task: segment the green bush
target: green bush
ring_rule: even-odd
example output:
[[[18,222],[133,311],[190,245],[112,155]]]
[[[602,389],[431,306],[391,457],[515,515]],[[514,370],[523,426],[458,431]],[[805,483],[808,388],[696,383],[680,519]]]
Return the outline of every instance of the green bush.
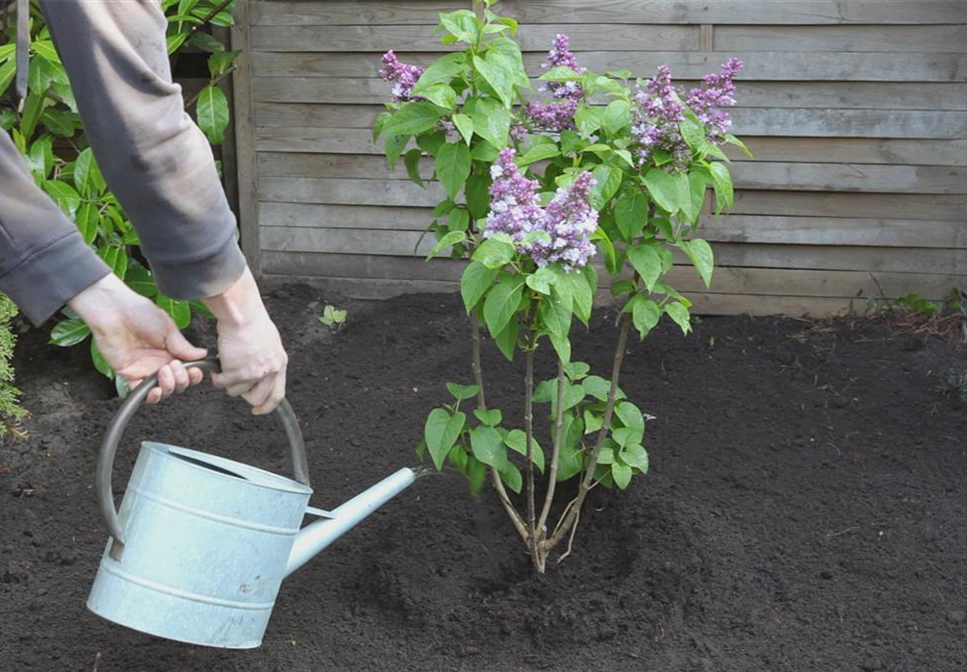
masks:
[[[28,414],[19,404],[20,390],[13,386],[15,374],[11,361],[13,356],[16,338],[11,326],[11,322],[18,312],[16,305],[6,295],[0,294],[0,438],[9,434],[19,434],[18,421]]]

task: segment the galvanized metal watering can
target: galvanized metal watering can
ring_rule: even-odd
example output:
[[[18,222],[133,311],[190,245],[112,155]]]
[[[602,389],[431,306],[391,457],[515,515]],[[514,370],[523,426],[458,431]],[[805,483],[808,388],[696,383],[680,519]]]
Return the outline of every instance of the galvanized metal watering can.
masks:
[[[199,645],[228,648],[254,648],[261,644],[282,580],[414,481],[416,472],[404,468],[330,512],[307,506],[311,495],[302,433],[291,407],[284,400],[277,411],[290,442],[295,480],[221,457],[161,443],[143,442],[119,511],[115,509],[111,481],[114,458],[122,432],[157,380],[152,377],[141,384],[123,403],[104,438],[98,460],[96,484],[101,511],[111,535],[102,558],[87,604],[91,611],[107,620],[156,636]],[[185,366],[218,371],[218,360],[203,360]],[[320,518],[305,528],[300,527],[306,515]]]

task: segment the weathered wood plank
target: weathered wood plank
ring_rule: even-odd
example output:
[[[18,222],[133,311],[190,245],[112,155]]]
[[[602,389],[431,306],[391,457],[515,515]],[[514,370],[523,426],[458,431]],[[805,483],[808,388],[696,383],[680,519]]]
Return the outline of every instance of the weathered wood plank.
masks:
[[[784,162],[898,164],[948,166],[967,166],[967,140],[931,140],[832,138],[782,138],[742,136],[755,154],[755,161],[777,161]],[[258,128],[257,132],[258,148],[261,152],[368,154],[383,155],[382,146],[373,144],[370,130],[364,129],[305,128]],[[737,162],[744,162],[749,159],[738,150],[726,148],[732,159]]]
[[[258,172],[256,166],[256,140],[255,135],[254,100],[251,93],[252,71],[252,56],[250,34],[249,3],[243,3],[239,9],[238,20],[230,31],[232,48],[240,51],[233,78],[234,123],[238,196],[238,218],[241,247],[254,276],[258,278],[260,274],[261,249],[256,197],[258,181]]]
[[[715,51],[728,52],[733,50],[752,51],[766,51],[789,50],[799,52],[920,52],[927,50],[938,52],[963,53],[963,46],[967,41],[967,25],[952,25],[865,26],[783,26],[763,25],[721,26],[716,29],[714,36]]]
[[[924,221],[907,219],[782,216],[730,214],[717,217],[705,215],[698,235],[712,242],[887,247],[933,247],[967,249],[967,228],[959,221]],[[422,232],[433,219],[430,208],[395,207],[264,202],[260,204],[260,221],[263,226],[319,228],[391,229]]]
[[[850,193],[832,194],[817,194],[789,191],[748,190],[737,192],[732,214],[786,216],[901,219],[924,221],[947,221],[962,222],[967,221],[967,198],[962,196],[911,195]]]
[[[425,190],[410,182],[399,180],[387,180],[291,178],[265,177],[259,182],[259,200],[267,201],[354,205],[352,204],[416,207],[432,207],[444,197],[444,192],[438,183],[430,183]]]
[[[967,23],[967,10],[959,0],[879,0],[875,1],[809,0],[597,0],[505,0],[496,8],[500,13],[528,23],[580,24],[587,23],[672,23],[751,24],[763,22],[764,17],[772,25],[901,24],[926,24]],[[435,21],[437,12],[466,8],[467,3],[445,0],[328,0],[324,2],[254,2],[253,22],[258,25],[382,25],[421,24]]]
[[[796,245],[718,243],[715,247],[717,265],[781,269],[858,271],[866,272],[921,273],[926,269],[940,275],[967,275],[967,250],[963,249]],[[357,255],[418,256],[425,255],[435,243],[431,236],[423,236],[418,232],[390,230],[291,228],[285,227],[262,227],[263,249],[284,252],[312,252]]]
[[[967,84],[944,83],[828,82],[741,82],[736,97],[742,107],[755,108],[942,110],[967,110]],[[333,78],[327,77],[256,77],[253,81],[253,94],[257,102],[364,104],[383,104],[390,99],[389,86],[380,79]]]
[[[938,139],[967,138],[967,114],[961,112],[908,110],[842,110],[733,108],[734,133],[741,136],[912,138]],[[256,124],[260,126],[281,127],[372,128],[376,118],[383,109],[377,106],[292,103],[257,103],[255,107]]]
[[[440,35],[434,35],[434,26],[391,25],[383,26],[356,25],[352,26],[255,26],[252,30],[254,50],[269,52],[371,52],[375,49],[392,49],[402,51],[451,51],[458,47],[441,44]],[[568,31],[575,49],[590,48],[611,51],[623,51],[700,50],[699,28],[694,26],[650,25],[603,25],[589,24],[569,27]],[[550,25],[532,26],[518,34],[522,50],[547,50],[562,27]]]
[[[583,66],[601,72],[624,66],[644,75],[654,72],[658,65],[667,64],[677,79],[699,79],[708,72],[715,71],[727,56],[741,57],[745,65],[738,81],[865,81],[960,82],[967,81],[967,56],[961,53],[813,53],[807,60],[792,51],[750,52],[736,50],[729,53],[671,51],[622,53],[595,51],[578,52],[577,56]],[[338,53],[260,52],[255,60],[255,75],[259,77],[349,77],[372,78],[381,66],[379,53]],[[405,62],[425,66],[440,54],[401,52],[398,57]],[[545,53],[525,53],[525,64],[534,76],[538,75]]]

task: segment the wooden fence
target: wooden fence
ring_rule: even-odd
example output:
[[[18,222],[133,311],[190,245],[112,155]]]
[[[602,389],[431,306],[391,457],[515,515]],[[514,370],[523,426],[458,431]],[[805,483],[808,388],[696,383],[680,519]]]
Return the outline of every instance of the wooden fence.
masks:
[[[745,61],[734,115],[736,131],[757,154],[754,162],[735,155],[736,202],[731,216],[707,219],[702,235],[713,242],[719,266],[710,292],[702,288],[696,272],[684,266],[673,270],[673,285],[686,289],[702,313],[823,314],[864,306],[867,299],[913,292],[936,299],[967,281],[967,1],[852,0],[506,0],[497,9],[520,20],[525,60],[534,75],[555,33],[566,32],[581,63],[595,70],[626,68],[644,77],[666,62],[680,81],[695,81],[733,55]],[[369,131],[390,90],[377,76],[381,52],[393,48],[405,62],[424,64],[444,49],[432,35],[438,12],[470,7],[470,0],[332,0],[311,2],[246,2],[233,41],[245,53],[235,83],[242,241],[250,260],[266,279],[307,279],[356,297],[384,297],[405,292],[455,290],[462,266],[447,259],[425,263],[413,250],[440,190],[412,185],[404,170],[389,171]]]

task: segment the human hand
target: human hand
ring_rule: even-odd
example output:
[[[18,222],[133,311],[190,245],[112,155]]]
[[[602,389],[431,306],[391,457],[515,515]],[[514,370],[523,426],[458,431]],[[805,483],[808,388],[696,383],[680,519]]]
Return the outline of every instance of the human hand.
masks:
[[[206,350],[192,345],[182,334],[169,315],[149,300],[130,289],[115,275],[109,274],[81,292],[68,302],[90,328],[99,350],[110,366],[134,389],[145,378],[157,372],[159,385],[149,392],[145,402],[154,404],[203,380],[203,371],[186,368],[181,360],[190,361],[205,358]]]
[[[212,375],[213,384],[234,397],[240,396],[252,405],[254,414],[261,415],[273,411],[285,396],[286,372],[288,360],[278,330],[266,311],[254,279],[247,268],[242,277],[231,287],[220,295],[203,300],[217,318],[218,344],[221,373]]]

